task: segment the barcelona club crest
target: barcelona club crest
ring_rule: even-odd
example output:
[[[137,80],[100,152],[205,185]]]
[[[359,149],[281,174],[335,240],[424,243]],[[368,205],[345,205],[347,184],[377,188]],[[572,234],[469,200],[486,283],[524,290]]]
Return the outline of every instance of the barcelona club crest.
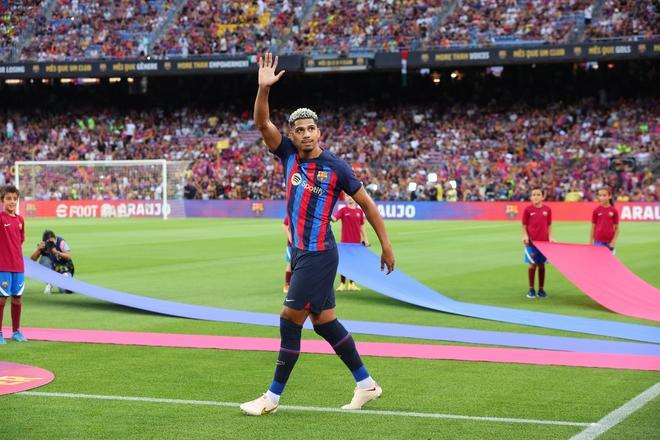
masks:
[[[326,171],[318,171],[316,175],[316,180],[321,183],[327,181],[328,177],[328,172]]]
[[[261,202],[254,202],[256,203],[252,203],[252,207],[251,209],[254,215],[256,216],[260,216],[263,214],[264,210],[264,204]]]
[[[518,215],[518,207],[515,205],[506,205],[506,211],[505,213],[508,218],[512,219],[517,217]]]

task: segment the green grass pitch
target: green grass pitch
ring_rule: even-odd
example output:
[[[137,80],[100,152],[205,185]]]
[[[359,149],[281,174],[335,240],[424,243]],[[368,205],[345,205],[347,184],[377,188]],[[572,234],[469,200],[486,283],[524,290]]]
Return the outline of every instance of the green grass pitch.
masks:
[[[271,381],[276,353],[59,343],[32,341],[25,344],[10,343],[0,347],[0,360],[34,365],[54,371],[57,379],[37,392],[176,399],[174,403],[13,395],[0,397],[5,413],[0,432],[2,439],[179,438],[312,438],[322,435],[344,438],[444,438],[569,439],[585,427],[470,419],[409,417],[405,412],[588,423],[597,421],[660,380],[660,373],[604,369],[364,357],[368,369],[384,388],[384,395],[368,408],[395,414],[346,414],[285,409],[270,417],[248,418],[235,407],[190,404],[182,401],[242,402],[259,396]],[[282,299],[285,237],[277,220],[188,219],[184,220],[27,220],[26,256],[33,251],[43,229],[49,227],[68,241],[74,254],[78,279],[113,289],[180,302],[259,312],[278,313]],[[399,269],[444,294],[461,301],[635,323],[655,324],[611,313],[581,293],[550,265],[547,275],[548,300],[526,300],[526,275],[518,223],[494,222],[392,222],[387,222]],[[23,326],[244,336],[279,337],[277,328],[208,322],[167,317],[120,307],[78,295],[42,295],[43,283],[29,280],[24,299]],[[368,291],[336,294],[339,319],[368,320],[489,330],[586,337],[592,336],[450,315],[414,307]],[[335,409],[350,400],[354,383],[337,356],[303,354],[283,395],[282,404]],[[631,269],[654,286],[660,286],[660,224],[628,224],[623,224],[616,255]],[[599,438],[610,439],[658,438],[660,434],[660,399],[656,399]],[[554,236],[559,241],[587,242],[588,223],[555,223]],[[356,341],[424,342],[428,341],[355,335]],[[304,331],[303,338],[317,338],[313,332]],[[3,323],[10,324],[8,311]]]

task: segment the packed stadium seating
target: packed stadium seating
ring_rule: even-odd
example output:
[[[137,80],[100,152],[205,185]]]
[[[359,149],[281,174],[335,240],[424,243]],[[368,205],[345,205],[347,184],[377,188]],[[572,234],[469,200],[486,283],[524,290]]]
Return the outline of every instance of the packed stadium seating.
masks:
[[[13,47],[17,44],[23,31],[40,16],[40,0],[14,1],[4,0],[0,2],[0,62],[8,60]]]
[[[442,5],[448,2],[441,0],[428,0],[418,1],[408,0],[392,2],[366,1],[320,0],[299,33],[295,33],[287,49],[291,52],[345,52],[358,49],[367,49],[375,51],[393,51],[405,48],[419,47],[430,35],[432,28],[436,25]]]
[[[618,0],[510,0],[499,2],[488,0],[406,0],[399,1],[309,0],[243,0],[231,2],[159,0],[125,0],[118,2],[88,2],[77,0],[19,1],[1,0],[0,5],[0,60],[7,59],[17,45],[22,31],[30,26],[34,31],[19,55],[22,60],[58,61],[103,58],[131,58],[149,53],[157,57],[183,57],[196,55],[255,54],[267,49],[283,53],[344,53],[351,50],[388,51],[408,49],[541,43],[562,43],[601,38],[652,38],[657,35],[657,2],[646,0],[633,2]],[[155,32],[161,23],[163,31]],[[43,7],[53,2],[53,8]]]
[[[602,8],[602,12],[601,17],[591,22],[587,29],[586,34],[588,39],[636,36],[651,38],[657,34],[657,29],[658,3],[650,0],[642,0],[633,2],[618,0],[604,0]]]
[[[507,107],[464,104],[443,110],[407,105],[381,110],[359,106],[321,112],[325,148],[351,162],[356,174],[375,198],[383,200],[444,200],[451,181],[456,181],[459,200],[519,200],[527,198],[531,187],[540,186],[548,190],[549,200],[564,200],[569,192],[579,199],[592,200],[596,189],[604,184],[615,188],[618,195],[640,201],[660,201],[660,186],[653,174],[660,138],[660,104],[657,99],[621,100],[604,107],[589,99],[572,104],[552,103],[537,108],[521,102]],[[80,110],[8,114],[0,134],[0,167],[4,172],[3,180],[10,180],[10,165],[17,160],[112,159],[165,159],[189,162],[190,166],[185,177],[200,198],[263,199],[280,199],[284,197],[280,164],[263,146],[247,112],[240,113],[184,108],[173,111],[156,110],[125,112],[89,108]],[[101,194],[91,182],[87,190],[78,185],[77,194],[96,198],[129,196],[111,185]],[[66,182],[54,181],[52,188],[43,190],[42,197],[67,197]],[[133,194],[137,197],[153,197],[153,191]],[[437,175],[439,184],[428,180],[432,172]],[[152,179],[142,185],[155,185]],[[413,192],[411,183],[418,184]]]
[[[172,6],[173,0],[125,0],[118,2],[92,2],[76,0],[57,0],[50,18],[39,22],[35,29],[34,37],[21,53],[21,60],[55,61],[106,58],[127,58],[136,57],[147,52],[149,43],[149,36],[164,17],[164,12]]]
[[[199,2],[190,0],[186,3],[165,35],[157,44],[154,50],[154,55],[162,57],[197,55],[239,54],[244,53],[248,54],[259,53],[278,46],[278,37],[282,37],[295,25],[299,23],[306,5],[300,1],[290,1],[278,2],[274,0],[221,2],[203,1]]]
[[[577,30],[578,20],[584,21],[584,11],[594,3],[589,0],[564,0],[554,1],[536,0],[495,2],[488,0],[466,0],[459,2],[452,14],[447,18],[430,40],[428,46],[447,46],[464,45],[479,46],[497,44],[514,44],[527,41],[559,43],[564,42]]]

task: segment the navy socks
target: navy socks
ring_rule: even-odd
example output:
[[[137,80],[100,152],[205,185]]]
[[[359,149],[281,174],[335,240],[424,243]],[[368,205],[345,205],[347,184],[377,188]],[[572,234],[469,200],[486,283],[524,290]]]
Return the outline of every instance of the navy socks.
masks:
[[[356,380],[359,381],[369,377],[368,373],[362,362],[354,341],[352,337],[337,319],[321,325],[314,326],[315,332],[321,336],[332,346],[334,350],[353,374]]]
[[[298,359],[300,352],[301,336],[302,326],[296,324],[284,318],[280,318],[280,324],[281,344],[273,382],[268,390],[275,394],[280,395],[283,391],[290,374],[294,367]]]

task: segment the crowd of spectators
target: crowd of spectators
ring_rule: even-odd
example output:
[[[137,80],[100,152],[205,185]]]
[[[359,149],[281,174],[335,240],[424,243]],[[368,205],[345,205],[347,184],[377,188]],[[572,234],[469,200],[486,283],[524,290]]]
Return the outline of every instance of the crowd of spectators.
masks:
[[[323,146],[351,163],[357,176],[377,200],[525,200],[534,186],[548,190],[548,200],[593,200],[597,189],[604,185],[611,186],[622,199],[641,201],[660,201],[660,188],[657,174],[660,137],[660,104],[656,98],[622,100],[603,106],[589,100],[571,104],[556,102],[541,107],[519,104],[504,107],[497,105],[460,105],[447,108],[404,106],[375,111],[360,105],[321,112]],[[263,146],[247,111],[241,112],[181,108],[175,111],[156,109],[125,114],[115,110],[84,109],[72,112],[37,112],[30,114],[9,113],[0,137],[0,180],[10,180],[12,162],[19,160],[57,160],[164,159],[186,163],[183,172],[171,177],[175,184],[169,196],[208,199],[281,199],[285,197],[281,164]],[[44,187],[39,197],[56,198],[159,198],[159,172],[109,176],[99,171],[83,178],[76,174],[60,177]]]
[[[18,41],[21,34],[27,27],[32,22],[40,16],[40,0],[0,0],[0,61],[7,61],[11,53],[12,48]]]
[[[305,7],[309,7],[309,1],[305,2],[298,0],[271,0],[219,2],[208,0],[197,1],[189,0],[179,13],[174,22],[168,29],[165,35],[156,45],[153,52],[155,56],[162,57],[198,55],[239,54],[253,54],[276,49],[279,43],[278,38],[284,37],[287,33],[298,29]]]
[[[37,23],[34,36],[21,53],[21,60],[58,61],[103,58],[131,58],[147,54],[150,35],[165,17],[163,12],[172,6],[174,0],[129,0],[111,1],[55,0],[56,4],[49,20],[42,20]]]
[[[238,0],[230,2],[198,1],[189,0],[176,14],[158,39],[154,31],[175,5],[175,0],[123,0],[112,2],[69,0],[56,0],[51,17],[46,20],[37,0],[22,1],[0,0],[0,60],[6,59],[22,30],[30,24],[35,28],[34,36],[22,50],[21,59],[43,61],[138,57],[147,54],[162,58],[200,55],[253,54],[269,50],[281,53],[344,53],[354,50],[394,51],[410,49],[464,46],[482,46],[531,42],[565,43],[579,37],[582,28],[586,39],[638,36],[652,39],[657,33],[657,2],[646,0],[635,1],[605,0],[596,12],[596,0],[459,0],[451,10],[449,0],[316,0]]]
[[[23,186],[31,188],[24,195],[25,200],[161,200],[163,187],[162,167],[157,165],[150,165],[126,167],[82,166],[49,166],[22,167],[20,171]]]
[[[491,45],[495,43],[510,43],[529,40],[542,42],[563,43],[575,32],[578,20],[584,20],[585,10],[589,15],[593,9],[593,0],[508,0],[503,2],[488,0],[462,0],[427,42],[428,46],[448,47],[453,46],[476,46]]]
[[[291,40],[288,41],[287,52],[326,52],[343,53],[357,49],[366,49],[378,51],[394,51],[405,48],[410,48],[427,39],[438,18],[442,5],[447,1],[439,0],[421,0],[382,1],[372,0],[363,1],[345,0],[319,0],[309,17],[299,32],[294,32]]]
[[[658,34],[658,26],[657,22],[658,12],[658,2],[650,0],[629,1],[619,0],[605,0],[602,7],[602,12],[599,18],[590,22],[586,30],[585,35],[587,39],[619,37],[639,36],[651,38]]]

